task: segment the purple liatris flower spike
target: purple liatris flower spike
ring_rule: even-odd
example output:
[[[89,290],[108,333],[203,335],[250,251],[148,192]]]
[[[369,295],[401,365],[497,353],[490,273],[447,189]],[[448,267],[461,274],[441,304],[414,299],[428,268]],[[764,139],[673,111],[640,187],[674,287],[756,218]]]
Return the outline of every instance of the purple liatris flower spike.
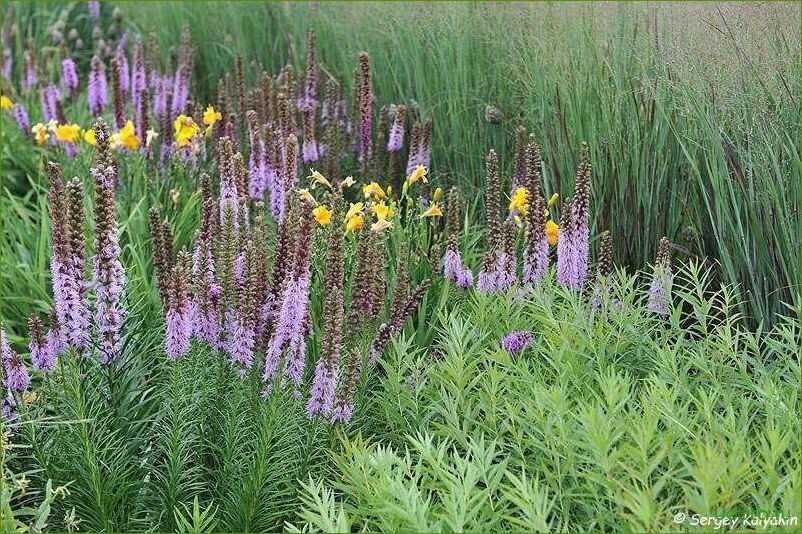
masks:
[[[454,249],[447,249],[444,258],[444,277],[450,279],[459,287],[465,289],[473,285],[473,273],[468,267],[463,264],[459,251]]]
[[[87,99],[89,111],[91,115],[96,117],[102,113],[107,104],[108,92],[105,66],[98,56],[94,56],[91,61],[91,69],[89,74],[87,92]]]
[[[400,150],[403,146],[405,126],[406,107],[402,105],[396,106],[396,108],[394,117],[389,136],[387,148],[388,152],[395,152]]]
[[[58,106],[59,94],[57,89],[52,83],[40,90],[40,100],[42,108],[43,117],[45,122],[58,121]]]
[[[144,55],[144,50],[142,44],[137,44],[134,50],[133,63],[133,68],[131,84],[131,96],[134,109],[140,109],[140,99],[142,95],[147,88],[147,79]],[[157,89],[157,95],[154,101],[154,110],[159,117],[164,113],[166,106],[166,96],[163,90],[163,85],[160,83],[162,90],[160,95]]]
[[[515,331],[504,337],[501,343],[502,347],[508,352],[512,354],[518,353],[522,351],[533,343],[534,339],[531,333],[526,331]]]
[[[669,316],[671,303],[671,291],[673,280],[673,275],[671,266],[670,243],[667,237],[663,237],[660,241],[657,256],[654,267],[653,277],[651,282],[648,296],[647,309],[652,312],[664,318]]]
[[[526,209],[524,215],[525,229],[523,251],[523,271],[522,282],[524,286],[538,286],[546,273],[549,263],[549,244],[545,229],[546,224],[545,205],[541,191],[541,166],[540,149],[534,142],[530,142],[524,149],[524,158],[523,181],[526,191]]]
[[[583,143],[581,161],[576,177],[575,194],[571,202],[566,202],[557,247],[558,260],[557,265],[557,280],[560,284],[573,290],[581,290],[587,276],[589,249],[590,188],[591,170],[589,151],[588,145]]]
[[[100,17],[100,1],[92,0],[87,1],[87,9],[90,17],[93,21],[97,22]]]
[[[303,161],[307,163],[316,162],[321,157],[319,144],[316,139],[315,124],[315,109],[310,106],[306,106],[303,111],[304,139],[302,153],[303,151]]]
[[[124,49],[119,49],[115,57],[116,57],[119,67],[119,74],[118,72],[120,89],[122,94],[128,93],[130,86],[130,70],[127,56]]]
[[[173,79],[172,106],[171,112],[174,116],[181,113],[185,110],[188,98],[189,88],[189,69],[187,65],[182,64],[178,66]]]
[[[255,332],[253,328],[248,324],[246,318],[234,313],[229,312],[227,320],[230,342],[229,351],[232,363],[243,371],[252,367],[254,358]]]
[[[77,93],[79,84],[79,80],[76,65],[72,58],[67,57],[61,61],[61,84],[63,89],[69,92],[70,97],[74,99]]]
[[[54,368],[56,356],[52,351],[53,347],[48,341],[41,322],[38,317],[34,315],[28,321],[30,338],[29,348],[34,369],[46,373]]]
[[[30,50],[26,50],[23,57],[24,63],[24,76],[22,82],[22,88],[24,93],[28,93],[31,89],[35,87],[37,83],[37,71],[34,53]]]
[[[306,342],[304,334],[304,325],[307,312],[309,295],[309,275],[296,279],[290,279],[286,285],[275,331],[267,349],[263,379],[266,383],[272,381],[276,374],[281,357],[286,346],[287,350],[287,362],[285,366],[285,373],[299,386],[305,357]]]
[[[27,369],[21,357],[10,347],[4,330],[0,328],[0,352],[2,355],[3,383],[4,389],[20,392],[27,390],[30,384],[30,377]]]
[[[31,128],[29,117],[27,111],[23,105],[19,103],[16,103],[12,111],[13,116],[18,126],[25,136],[30,136]]]
[[[168,291],[168,306],[165,316],[166,329],[165,344],[165,350],[169,359],[175,360],[182,356],[189,350],[190,338],[192,332],[193,310],[188,295],[189,255],[186,251],[182,250],[177,257],[170,276]]]
[[[96,320],[100,337],[99,343],[100,363],[106,365],[112,363],[121,352],[121,333],[125,312],[122,302],[125,282],[125,272],[120,259],[119,230],[116,218],[114,182],[116,182],[115,170],[111,165],[95,167],[91,170],[95,184],[96,199],[95,216],[95,254],[93,281],[96,294]],[[96,137],[109,135],[106,131],[100,133],[101,128],[96,128]]]

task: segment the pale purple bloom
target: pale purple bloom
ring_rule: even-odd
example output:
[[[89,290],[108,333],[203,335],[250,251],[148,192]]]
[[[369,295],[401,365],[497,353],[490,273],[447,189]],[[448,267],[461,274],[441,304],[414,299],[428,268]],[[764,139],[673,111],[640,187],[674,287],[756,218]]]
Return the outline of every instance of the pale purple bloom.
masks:
[[[307,163],[312,162],[316,162],[320,157],[320,152],[318,144],[315,139],[311,139],[305,138],[303,145],[303,160]]]
[[[511,354],[519,353],[520,352],[531,345],[535,341],[531,333],[526,331],[515,331],[504,337],[501,344],[504,349]]]
[[[189,86],[189,68],[185,65],[179,65],[175,73],[173,81],[172,103],[172,107],[171,111],[172,115],[177,115],[181,113],[185,110],[188,98]]]
[[[86,298],[87,282],[84,277],[84,267],[83,262],[76,258],[66,258],[66,264],[62,264],[61,260],[54,255],[51,265],[51,270],[53,274],[53,284],[57,314],[60,323],[63,327],[70,345],[81,350],[89,345],[89,316],[88,303]]]
[[[338,371],[337,364],[331,369],[325,357],[320,357],[317,363],[309,400],[307,404],[307,414],[311,417],[318,414],[329,416],[332,410],[336,388]]]
[[[228,320],[229,336],[229,353],[231,357],[231,362],[242,370],[250,369],[253,366],[254,356],[255,334],[253,328],[245,324],[244,319],[236,314],[229,312]]]
[[[34,369],[44,373],[48,372],[55,367],[55,363],[56,355],[53,351],[53,345],[46,339],[41,343],[37,340],[32,338],[29,343],[29,348],[32,362]]]
[[[283,218],[283,214],[285,193],[283,178],[283,171],[275,169],[272,166],[268,168],[267,178],[270,189],[270,209],[274,219],[279,221]]]
[[[451,280],[459,287],[464,289],[472,286],[473,282],[473,273],[468,267],[463,264],[459,251],[457,250],[447,249],[444,258],[444,269],[443,276]]]
[[[96,236],[95,245],[96,251],[94,265],[93,282],[96,294],[96,319],[100,336],[100,364],[110,364],[121,351],[121,331],[125,311],[122,301],[125,282],[125,272],[120,260],[119,229],[114,213],[106,214],[111,219],[103,221],[103,231]],[[107,197],[100,200],[112,203],[110,208],[114,209],[114,170],[110,167],[105,169],[95,168],[91,171],[96,183],[106,190]]]
[[[50,84],[40,90],[40,99],[44,121],[44,122],[57,121],[58,117],[57,110],[59,97],[59,93],[55,85]]]
[[[581,290],[587,275],[587,265],[589,245],[589,232],[587,228],[580,228],[569,231],[561,232],[557,244],[557,281],[562,285],[576,291]]]
[[[100,17],[100,1],[95,1],[89,0],[91,1],[87,1],[87,8],[89,15],[93,20],[97,22]]]
[[[647,309],[652,312],[662,317],[668,317],[670,313],[671,295],[671,290],[673,279],[673,274],[670,265],[657,265],[655,268],[648,295]]]
[[[535,245],[535,250],[533,255],[524,257],[522,284],[525,285],[538,286],[542,280],[548,268],[549,262],[548,252],[549,248],[548,237],[544,235]]]
[[[24,76],[22,82],[23,93],[28,93],[37,83],[37,70],[34,56],[32,52],[28,50],[24,54]]]
[[[107,104],[108,92],[105,66],[98,56],[94,56],[91,61],[91,68],[88,81],[87,94],[89,113],[96,117],[102,113]]]
[[[14,118],[24,135],[29,136],[31,131],[31,127],[29,117],[27,112],[25,108],[21,103],[16,103],[12,111]]]
[[[390,152],[395,152],[400,150],[403,146],[404,134],[404,125],[402,121],[402,114],[396,113],[396,116],[394,120],[390,131],[387,149]]]
[[[153,109],[154,109],[154,114],[160,117],[165,115],[168,111],[167,107],[168,97],[167,95],[168,83],[165,79],[157,75],[158,79],[155,89]],[[137,96],[137,73],[135,72],[134,78],[135,88],[133,94]]]
[[[6,80],[10,80],[13,67],[13,56],[9,48],[3,48],[2,53],[2,78]]]
[[[514,284],[516,280],[515,266],[515,258],[506,252],[497,252],[495,261],[489,270],[482,269],[479,274],[477,285],[477,291],[483,293],[504,292],[510,289]]]
[[[55,358],[64,352],[67,348],[67,337],[63,329],[54,327],[47,331],[46,340],[50,354]]]
[[[121,92],[125,94],[130,90],[130,72],[128,60],[124,50],[120,47],[116,55],[119,67],[119,83]]]
[[[140,109],[140,99],[147,87],[147,79],[144,59],[143,54],[144,54],[142,45],[137,45],[134,50],[131,94],[134,109]],[[164,92],[163,84],[161,84],[161,94],[157,94],[156,100],[154,100],[154,108],[160,107],[162,109],[154,109],[157,116],[163,115],[166,107],[166,96]],[[160,97],[161,102],[157,101]]]
[[[348,423],[352,419],[355,407],[353,402],[346,402],[346,403],[339,405],[333,409],[330,418],[330,423]]]
[[[75,98],[79,84],[79,80],[76,65],[72,58],[67,57],[61,61],[61,82],[62,88],[68,91],[71,98]]]
[[[171,307],[166,314],[166,325],[165,350],[167,355],[171,360],[175,360],[184,355],[189,349],[190,335],[192,326],[185,310],[177,307]]]
[[[285,348],[287,348],[284,375],[292,380],[296,389],[300,386],[303,369],[305,361],[306,343],[304,332],[309,303],[309,291],[310,277],[307,273],[296,279],[291,278],[286,285],[275,331],[267,349],[263,378],[264,382],[272,382],[277,372],[279,363]]]
[[[19,392],[24,391],[30,386],[30,377],[28,371],[19,355],[11,349],[4,330],[0,329],[0,351],[2,354],[2,362],[4,379],[3,380],[5,388]]]

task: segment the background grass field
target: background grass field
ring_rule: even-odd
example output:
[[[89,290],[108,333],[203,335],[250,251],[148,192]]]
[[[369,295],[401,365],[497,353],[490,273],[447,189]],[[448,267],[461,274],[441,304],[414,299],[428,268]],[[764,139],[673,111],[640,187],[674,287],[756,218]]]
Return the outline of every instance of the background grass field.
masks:
[[[145,33],[157,26],[160,42],[177,45],[181,26],[188,23],[198,47],[198,80],[211,98],[218,79],[231,67],[234,53],[242,51],[247,62],[261,63],[274,72],[288,60],[299,70],[305,63],[305,30],[315,28],[324,68],[349,81],[358,51],[368,50],[374,61],[376,94],[381,102],[417,101],[435,123],[433,171],[448,175],[470,195],[482,192],[484,153],[494,147],[510,171],[513,130],[520,122],[543,144],[547,191],[569,193],[582,140],[590,144],[595,165],[592,235],[609,228],[615,238],[616,261],[637,267],[651,260],[659,237],[668,235],[682,256],[706,258],[718,267],[722,280],[738,286],[745,300],[742,310],[753,322],[773,321],[777,312],[790,313],[783,303],[799,306],[799,189],[800,61],[799,6],[795,4],[625,3],[353,3],[157,2],[120,5],[129,19]],[[505,117],[500,125],[486,123],[483,115],[487,104],[498,106]]]

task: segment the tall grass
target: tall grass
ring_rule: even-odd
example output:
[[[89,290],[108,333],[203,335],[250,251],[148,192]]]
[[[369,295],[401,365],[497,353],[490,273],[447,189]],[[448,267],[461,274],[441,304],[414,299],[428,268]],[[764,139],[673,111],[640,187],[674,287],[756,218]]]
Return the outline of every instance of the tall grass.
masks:
[[[718,267],[722,280],[739,287],[745,299],[741,310],[754,322],[773,322],[786,303],[799,306],[799,133],[800,99],[799,6],[780,3],[762,7],[750,4],[706,5],[459,3],[281,3],[159,2],[122,5],[127,17],[141,30],[150,30],[158,20],[158,35],[165,45],[176,45],[181,26],[188,24],[198,45],[197,77],[210,99],[216,83],[231,67],[233,54],[242,50],[246,60],[276,70],[288,60],[298,68],[303,68],[305,30],[315,28],[324,69],[348,81],[358,50],[369,50],[377,70],[375,90],[380,102],[416,100],[435,121],[434,172],[447,175],[470,194],[481,194],[483,154],[493,147],[510,166],[511,132],[520,123],[530,129],[545,149],[547,190],[569,193],[580,141],[590,142],[595,170],[593,232],[610,229],[617,241],[616,260],[636,267],[650,260],[659,237],[667,234],[682,255],[705,258]],[[487,104],[497,106],[505,117],[499,126],[483,120]]]

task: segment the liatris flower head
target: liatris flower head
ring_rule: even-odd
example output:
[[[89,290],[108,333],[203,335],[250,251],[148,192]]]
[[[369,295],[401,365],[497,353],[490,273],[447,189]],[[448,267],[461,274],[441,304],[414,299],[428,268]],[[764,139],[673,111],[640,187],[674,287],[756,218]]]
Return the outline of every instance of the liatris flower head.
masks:
[[[165,316],[166,325],[165,348],[168,358],[175,360],[184,355],[189,349],[190,336],[192,332],[192,321],[190,304],[188,296],[189,254],[183,250],[179,252],[171,273],[168,291],[168,304]]]
[[[664,318],[669,316],[671,303],[671,291],[673,279],[670,250],[670,242],[666,236],[660,239],[656,260],[653,269],[653,277],[650,286],[648,298],[647,309],[652,312]]]
[[[390,132],[387,147],[388,152],[395,152],[400,151],[403,145],[405,128],[406,106],[400,105],[395,107],[395,112],[392,125]]]
[[[34,52],[29,49],[24,52],[23,60],[24,64],[24,76],[22,82],[23,93],[26,93],[36,86],[37,82],[37,70]]]
[[[315,34],[313,30],[309,30],[307,37],[307,66],[305,83],[303,93],[297,98],[297,109],[300,111],[308,107],[316,108],[317,104],[317,77],[315,55]]]
[[[533,344],[534,340],[533,335],[527,331],[514,331],[504,337],[500,345],[508,352],[511,354],[515,354],[519,353]]]
[[[121,129],[125,124],[125,120],[124,105],[121,84],[120,80],[121,76],[121,66],[117,57],[111,59],[111,78],[113,102],[114,106],[115,122],[116,128]]]
[[[9,343],[4,329],[0,328],[0,353],[2,356],[3,380],[3,390],[7,389],[11,391],[21,392],[27,390],[30,384],[30,376],[21,357],[12,349]]]
[[[524,127],[520,126],[515,129],[515,144],[513,170],[511,184],[511,191],[514,193],[519,188],[526,185],[526,161],[527,157],[526,153],[528,145],[526,131]]]
[[[40,372],[47,372],[53,369],[55,365],[56,354],[52,352],[53,347],[48,341],[43,328],[41,321],[38,316],[32,315],[28,321],[30,341],[29,346],[33,367]]]
[[[25,136],[30,137],[31,132],[31,128],[29,116],[25,107],[20,103],[14,105],[12,110],[12,114],[20,130]]]
[[[89,342],[89,315],[87,297],[88,282],[85,277],[86,254],[84,196],[83,182],[77,176],[66,187],[68,221],[66,227],[66,249],[62,254],[58,249],[54,250],[52,270],[59,275],[54,275],[54,295],[56,299],[56,306],[61,308],[62,312],[59,316],[59,321],[68,336],[70,345],[79,349],[85,348]]]
[[[125,282],[125,272],[120,259],[119,230],[116,219],[115,192],[116,173],[111,165],[92,167],[95,186],[96,202],[94,218],[95,226],[95,258],[93,280],[97,297],[96,304],[96,319],[100,336],[100,364],[110,364],[117,358],[121,349],[121,333],[125,312],[122,300]],[[105,135],[103,124],[96,125],[96,137],[99,139]]]
[[[320,152],[319,145],[316,139],[315,110],[312,106],[306,106],[303,110],[304,142],[303,143],[303,161],[306,163],[319,161],[320,157]]]
[[[95,117],[101,114],[104,110],[107,104],[107,84],[105,66],[99,57],[96,54],[91,61],[91,68],[88,81],[88,87],[87,100],[90,114]]]
[[[541,190],[541,169],[540,149],[533,141],[526,146],[525,153],[524,181],[528,194],[526,200],[524,244],[523,249],[523,284],[535,286],[539,284],[548,268],[549,262],[548,252],[550,239],[548,233],[547,223],[545,219],[545,208]]]
[[[609,298],[610,288],[610,282],[609,278],[612,272],[612,239],[610,231],[604,231],[599,238],[599,248],[598,259],[595,283],[593,290],[592,307],[597,310],[601,308],[605,298]]]
[[[558,255],[557,280],[560,284],[573,290],[580,290],[583,286],[587,276],[589,248],[590,188],[591,168],[588,145],[583,144],[581,161],[576,178],[575,194],[571,203],[566,202],[557,249]]]
[[[42,107],[42,111],[45,122],[49,122],[53,121],[60,122],[65,122],[59,120],[59,114],[58,110],[59,104],[59,93],[57,88],[53,84],[49,84],[41,89],[40,94],[40,102]]]
[[[63,88],[68,91],[72,100],[76,97],[79,84],[79,80],[76,66],[74,61],[71,57],[67,57],[61,60],[61,83]]]

